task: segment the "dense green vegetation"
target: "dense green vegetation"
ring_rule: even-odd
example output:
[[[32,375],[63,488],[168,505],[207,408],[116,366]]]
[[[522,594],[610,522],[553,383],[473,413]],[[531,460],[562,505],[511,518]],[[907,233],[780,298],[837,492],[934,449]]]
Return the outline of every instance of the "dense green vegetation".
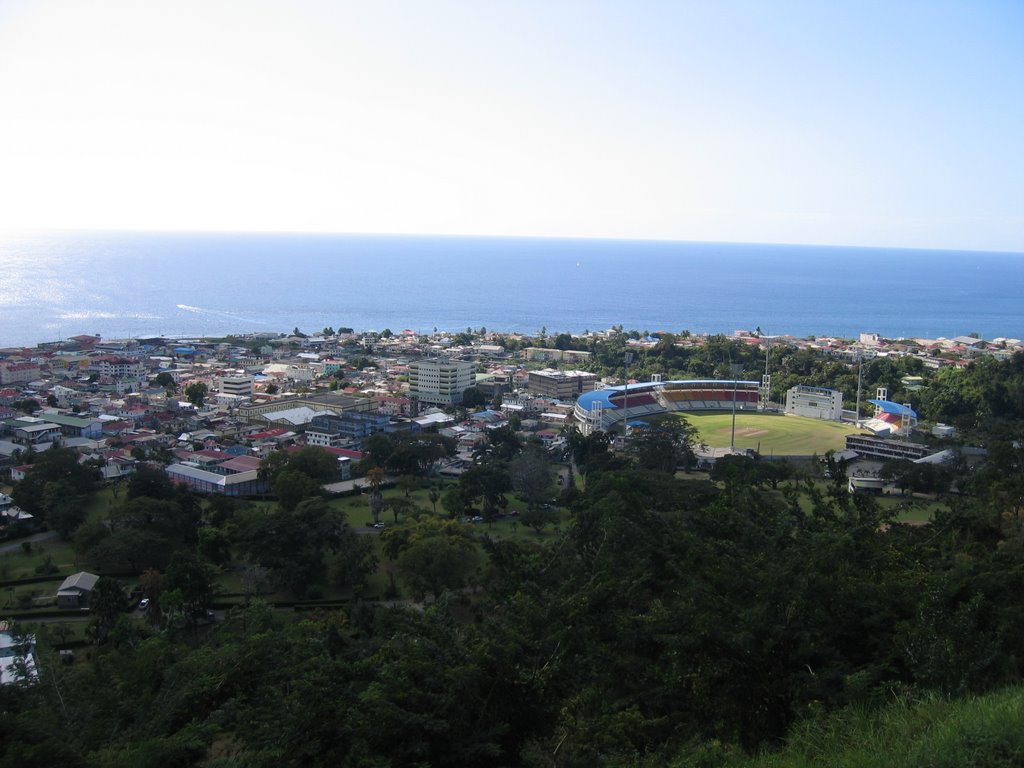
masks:
[[[1020,670],[1024,652],[1024,455],[1016,394],[1024,382],[1024,367],[1018,359],[964,370],[956,396],[991,409],[971,423],[990,451],[975,467],[953,465],[921,526],[897,523],[901,501],[850,495],[834,462],[827,478],[811,478],[789,465],[740,456],[721,462],[710,477],[676,471],[689,463],[694,432],[683,422],[668,419],[638,433],[627,451],[612,452],[606,435],[567,434],[566,483],[559,484],[551,457],[510,430],[493,430],[471,469],[442,487],[428,469],[452,447],[434,436],[371,439],[363,468],[372,485],[362,499],[326,499],[320,489],[328,467],[312,449],[266,461],[263,470],[278,496],[258,503],[194,497],[147,470],[97,508],[86,507],[71,541],[82,560],[139,584],[151,601],[147,613],[123,611],[129,601],[112,578],[97,597],[75,664],[61,665],[54,650],[68,640],[48,625],[37,625],[41,681],[0,688],[0,766],[515,766],[1015,765],[1022,756]],[[57,454],[45,457],[48,483],[77,482]],[[232,606],[210,623],[203,611],[227,592]],[[388,521],[382,533],[364,525],[372,515]],[[920,478],[895,465],[910,490]]]

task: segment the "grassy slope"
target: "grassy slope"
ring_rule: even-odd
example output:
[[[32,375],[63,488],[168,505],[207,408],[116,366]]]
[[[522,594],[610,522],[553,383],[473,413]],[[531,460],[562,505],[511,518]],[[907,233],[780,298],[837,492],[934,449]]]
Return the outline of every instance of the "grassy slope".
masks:
[[[985,696],[951,701],[938,696],[929,696],[916,700],[899,699],[878,710],[867,711],[854,707],[798,725],[782,750],[753,758],[719,755],[720,760],[711,759],[707,764],[733,768],[810,768],[814,766],[828,766],[836,768],[873,768],[878,765],[896,768],[937,768],[966,766],[992,768],[1024,765],[1024,687],[1011,687]],[[681,755],[675,766],[694,765],[692,755]]]
[[[744,449],[749,448],[758,450],[765,455],[799,455],[824,454],[828,449],[841,450],[845,448],[845,436],[860,432],[849,424],[790,416],[744,412],[738,412],[736,416],[736,447]],[[712,447],[725,447],[729,445],[732,421],[732,413],[715,412],[711,413],[687,413],[686,418],[698,431],[703,442]]]

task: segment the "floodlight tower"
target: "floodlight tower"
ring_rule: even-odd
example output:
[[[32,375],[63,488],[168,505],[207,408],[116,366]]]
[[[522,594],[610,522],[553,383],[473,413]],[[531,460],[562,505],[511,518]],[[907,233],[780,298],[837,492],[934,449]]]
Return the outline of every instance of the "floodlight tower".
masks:
[[[765,371],[762,377],[761,385],[759,388],[759,402],[758,407],[760,411],[765,411],[769,410],[770,406],[771,378],[769,370],[770,352],[770,339],[766,338]]]
[[[857,388],[856,405],[855,426],[860,429],[860,408],[862,387],[863,348],[858,343],[857,352],[858,369]]]
[[[900,432],[904,441],[909,441],[912,426],[911,419],[911,408],[909,403],[903,403],[902,407]]]
[[[595,402],[591,404],[591,408],[587,415],[587,419],[585,423],[587,436],[595,431],[601,430],[603,423],[603,404],[599,402]]]
[[[623,422],[623,439],[628,439],[628,408],[629,364],[633,361],[634,353],[627,350],[624,354],[624,369],[625,373],[624,380]]]

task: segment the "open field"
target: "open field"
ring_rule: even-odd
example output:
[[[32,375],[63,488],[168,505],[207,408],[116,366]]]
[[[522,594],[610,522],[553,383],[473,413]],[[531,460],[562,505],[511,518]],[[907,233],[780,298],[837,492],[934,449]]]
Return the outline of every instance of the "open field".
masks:
[[[742,449],[755,449],[763,455],[822,455],[829,450],[843,450],[846,435],[860,432],[850,424],[775,414],[737,412],[736,417],[736,447]],[[720,448],[729,446],[732,421],[732,413],[715,412],[711,413],[686,413],[685,418],[697,429],[701,440],[710,447]]]

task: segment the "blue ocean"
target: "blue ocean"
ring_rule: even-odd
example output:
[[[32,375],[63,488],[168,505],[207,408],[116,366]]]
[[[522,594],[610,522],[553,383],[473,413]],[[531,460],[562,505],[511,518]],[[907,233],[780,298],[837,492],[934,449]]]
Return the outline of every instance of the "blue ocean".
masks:
[[[256,331],[290,332],[295,326],[308,333],[328,326],[372,330],[463,330],[467,327],[528,332],[576,332],[619,325],[642,331],[726,332],[759,327],[768,334],[852,336],[869,330],[890,337],[950,337],[977,331],[983,338],[1024,336],[1024,254],[719,243],[509,238],[271,234],[63,233],[0,234],[0,346],[27,345],[90,332],[109,338],[144,335],[207,336]]]

